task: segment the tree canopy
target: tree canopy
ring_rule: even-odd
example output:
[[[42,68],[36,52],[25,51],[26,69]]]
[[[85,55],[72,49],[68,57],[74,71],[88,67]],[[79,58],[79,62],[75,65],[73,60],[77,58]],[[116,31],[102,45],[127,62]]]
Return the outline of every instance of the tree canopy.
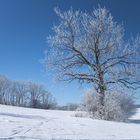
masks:
[[[54,33],[48,37],[48,41],[50,46],[46,51],[46,56],[44,60],[45,66],[56,74],[59,79],[67,81],[78,80],[83,82],[85,81],[91,83],[96,90],[99,94],[101,98],[101,102],[103,102],[104,96],[106,91],[113,85],[118,86],[116,85],[122,86],[133,89],[136,89],[140,87],[140,79],[138,75],[139,71],[140,57],[140,38],[138,37],[126,40],[124,36],[124,30],[123,26],[114,21],[113,17],[106,8],[97,7],[99,8],[93,10],[91,13],[83,12],[79,10],[75,11],[71,8],[65,12],[61,12],[58,7],[54,9],[59,18],[59,23],[52,28]]]

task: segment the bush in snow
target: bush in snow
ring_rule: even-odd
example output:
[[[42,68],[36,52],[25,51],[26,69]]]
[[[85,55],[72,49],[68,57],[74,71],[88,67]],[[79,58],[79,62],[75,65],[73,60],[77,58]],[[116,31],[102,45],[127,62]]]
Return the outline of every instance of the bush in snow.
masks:
[[[106,94],[104,101],[104,106],[101,106],[99,100],[99,96],[96,92],[92,91],[89,91],[84,95],[83,102],[84,105],[83,106],[84,109],[89,112],[89,113],[92,118],[99,119],[115,121],[126,121],[131,115],[135,113],[135,108],[132,97],[130,95],[122,93],[117,93],[113,92]]]

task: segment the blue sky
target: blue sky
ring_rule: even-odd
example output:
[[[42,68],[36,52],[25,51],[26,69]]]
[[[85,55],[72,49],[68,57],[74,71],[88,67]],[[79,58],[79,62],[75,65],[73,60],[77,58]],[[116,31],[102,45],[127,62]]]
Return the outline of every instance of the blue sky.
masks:
[[[140,9],[140,0],[0,0],[0,74],[6,75],[10,78],[14,80],[31,80],[37,82],[46,84],[49,91],[52,92],[58,101],[58,103],[63,104],[67,102],[76,102],[80,100],[80,96],[82,95],[84,88],[75,82],[70,84],[62,83],[58,83],[53,82],[51,77],[48,77],[45,73],[42,64],[38,61],[43,58],[45,49],[47,49],[46,37],[52,33],[51,28],[57,21],[58,19],[53,10],[57,5],[62,10],[68,10],[71,6],[75,9],[85,10],[89,12],[94,8],[96,8],[99,4],[106,7],[112,14],[115,20],[120,23],[124,24],[126,38],[130,37],[131,35],[135,35],[140,33],[140,15],[139,17]]]

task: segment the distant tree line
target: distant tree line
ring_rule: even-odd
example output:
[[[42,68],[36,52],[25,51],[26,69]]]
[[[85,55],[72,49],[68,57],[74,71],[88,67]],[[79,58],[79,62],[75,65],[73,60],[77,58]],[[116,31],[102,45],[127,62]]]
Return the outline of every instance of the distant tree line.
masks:
[[[76,103],[68,103],[64,105],[59,106],[61,105],[57,106],[58,111],[59,110],[63,110],[70,111],[76,111],[79,107],[80,104]]]
[[[51,109],[55,109],[57,104],[54,97],[53,98],[52,94],[47,91],[44,85],[32,82],[33,81],[13,81],[2,75],[0,75],[0,104],[11,105],[15,106],[30,107],[34,108]]]

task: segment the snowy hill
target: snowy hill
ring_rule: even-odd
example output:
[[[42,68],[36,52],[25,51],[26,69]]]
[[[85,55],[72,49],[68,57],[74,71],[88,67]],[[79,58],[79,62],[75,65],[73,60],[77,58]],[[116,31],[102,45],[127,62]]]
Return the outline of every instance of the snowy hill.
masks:
[[[58,139],[56,140],[69,139],[75,140],[84,139],[110,139],[108,140],[117,139],[138,139],[140,140],[140,109],[136,110],[138,111],[136,115],[131,118],[129,123],[122,123],[106,121],[99,120],[95,120],[88,118],[78,118],[73,116],[75,112],[67,111],[44,110],[16,107],[0,105],[0,140],[11,139],[18,140],[22,139],[27,140],[52,140]]]

